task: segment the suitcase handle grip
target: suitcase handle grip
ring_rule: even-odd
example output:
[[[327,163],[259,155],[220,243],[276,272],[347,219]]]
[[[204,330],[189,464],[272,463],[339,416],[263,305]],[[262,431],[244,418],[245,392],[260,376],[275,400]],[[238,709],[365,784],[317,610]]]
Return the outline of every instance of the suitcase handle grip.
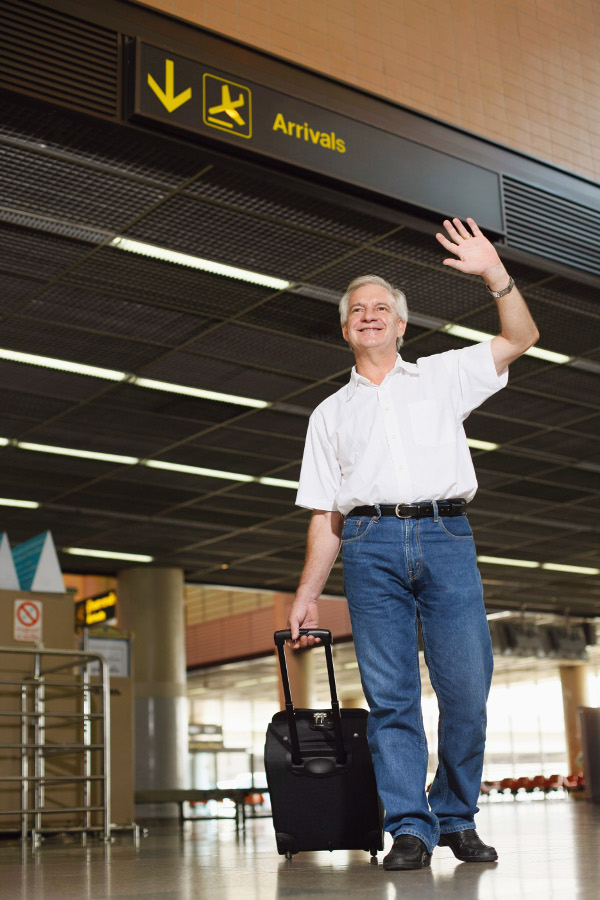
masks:
[[[331,631],[324,629],[300,629],[300,635],[310,634],[321,639],[324,647],[329,681],[336,748],[336,759],[339,764],[345,764],[346,756],[343,741],[339,702],[337,696],[332,653],[332,636]],[[302,765],[302,759],[300,749],[294,710],[285,655],[285,641],[291,639],[291,631],[288,629],[275,632],[274,638],[279,658],[290,737],[292,761],[294,765]]]
[[[321,640],[321,645],[333,644],[331,631],[325,629],[316,628],[312,629],[299,629],[299,636],[306,636],[310,635]],[[291,640],[291,629],[286,629],[284,630],[275,631],[274,637],[275,645],[278,647],[283,646],[287,640]]]

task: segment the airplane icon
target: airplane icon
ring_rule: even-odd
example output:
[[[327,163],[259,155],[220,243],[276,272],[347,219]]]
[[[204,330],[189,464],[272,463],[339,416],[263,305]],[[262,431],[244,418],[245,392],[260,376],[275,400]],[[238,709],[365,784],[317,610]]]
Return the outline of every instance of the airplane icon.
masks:
[[[223,84],[221,90],[221,104],[210,107],[208,111],[209,113],[208,120],[223,126],[234,129],[234,125],[222,119],[217,119],[213,116],[223,112],[233,119],[236,124],[243,127],[246,123],[237,110],[240,107],[244,105],[245,101],[243,93],[240,93],[237,101],[232,101],[228,84]]]

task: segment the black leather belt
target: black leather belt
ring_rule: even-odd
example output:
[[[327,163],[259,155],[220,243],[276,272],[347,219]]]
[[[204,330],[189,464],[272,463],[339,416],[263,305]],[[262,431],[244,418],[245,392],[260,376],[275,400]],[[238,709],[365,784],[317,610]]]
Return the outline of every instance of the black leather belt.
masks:
[[[381,516],[394,516],[402,519],[411,518],[434,517],[434,508],[432,502],[420,502],[412,504],[380,505]],[[463,498],[437,501],[438,516],[458,516],[467,514],[467,503]],[[374,506],[363,506],[354,508],[346,515],[351,516],[378,516],[378,509]]]

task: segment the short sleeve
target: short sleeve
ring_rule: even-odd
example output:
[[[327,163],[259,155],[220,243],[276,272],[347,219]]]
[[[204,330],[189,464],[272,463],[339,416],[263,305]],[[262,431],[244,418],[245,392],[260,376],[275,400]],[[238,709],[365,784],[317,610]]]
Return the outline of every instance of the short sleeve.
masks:
[[[457,374],[462,418],[464,419],[487,399],[499,390],[506,386],[508,379],[508,367],[501,375],[497,374],[491,348],[491,340],[458,350],[456,355],[457,361]]]
[[[333,447],[328,439],[324,421],[318,407],[310,418],[304,451],[298,491],[295,504],[304,508],[337,511],[336,496],[341,484],[341,473],[339,463]]]

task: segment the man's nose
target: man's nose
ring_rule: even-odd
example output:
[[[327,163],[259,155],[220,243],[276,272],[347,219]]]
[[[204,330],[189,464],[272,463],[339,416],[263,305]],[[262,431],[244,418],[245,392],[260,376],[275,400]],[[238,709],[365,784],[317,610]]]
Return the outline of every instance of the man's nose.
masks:
[[[374,310],[365,309],[363,315],[363,319],[370,321],[377,318],[377,312]]]

